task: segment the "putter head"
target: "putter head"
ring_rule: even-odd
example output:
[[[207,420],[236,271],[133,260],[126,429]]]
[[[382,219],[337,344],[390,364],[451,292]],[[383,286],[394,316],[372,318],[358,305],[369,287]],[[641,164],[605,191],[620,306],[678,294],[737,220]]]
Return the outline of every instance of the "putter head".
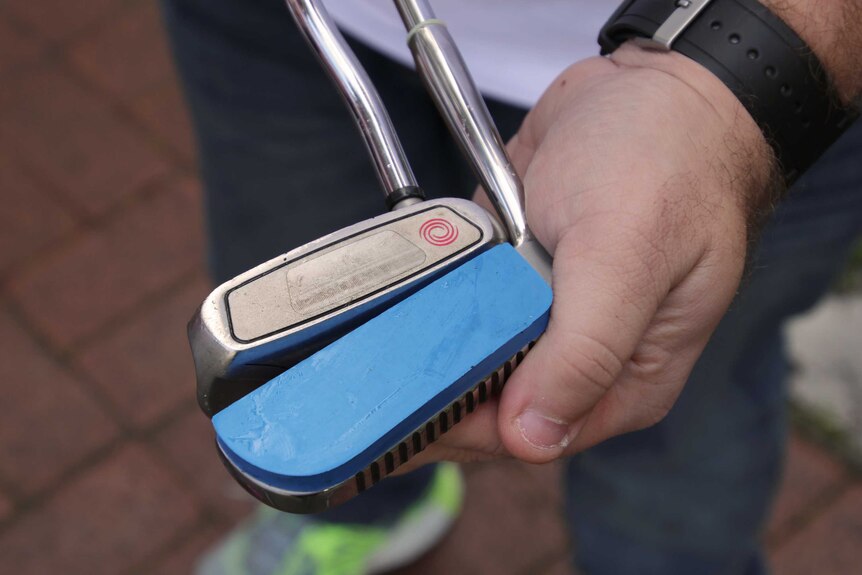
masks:
[[[482,252],[213,416],[219,452],[235,478],[254,496],[275,508],[296,513],[320,512],[371,487],[461,420],[490,395],[498,392],[519,361],[546,327],[552,299],[550,286],[508,243]]]
[[[235,478],[254,496],[277,509],[299,513],[319,512],[355,496],[395,470],[499,390],[547,325],[551,306],[550,257],[532,237],[525,220],[523,189],[485,106],[446,30],[424,1],[398,1],[419,70],[490,197],[503,226],[470,202],[428,202],[348,228],[259,266],[213,291],[189,327],[198,375],[198,396],[202,409],[212,417],[219,453]],[[292,14],[345,97],[361,129],[390,200],[416,187],[408,168],[400,177],[389,169],[407,166],[379,98],[325,12],[314,0],[286,0]]]
[[[200,407],[209,417],[389,306],[505,239],[499,224],[485,210],[468,200],[444,199],[424,202],[361,222],[314,241],[264,263],[220,285],[207,297],[190,322],[188,331],[197,374],[197,396]]]

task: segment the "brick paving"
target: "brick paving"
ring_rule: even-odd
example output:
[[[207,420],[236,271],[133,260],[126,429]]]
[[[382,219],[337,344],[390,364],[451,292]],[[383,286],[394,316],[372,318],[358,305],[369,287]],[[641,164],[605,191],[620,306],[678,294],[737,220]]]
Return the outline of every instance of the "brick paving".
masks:
[[[124,200],[130,200],[145,185],[165,175],[171,163],[124,118],[116,103],[105,100],[98,91],[57,61],[47,60],[44,64],[27,69],[16,77],[14,82],[6,81],[0,84],[0,107],[3,115],[0,124],[0,153],[16,160],[20,166],[52,192],[63,198],[89,217],[101,216]]]
[[[208,287],[203,265],[199,187],[194,172],[192,139],[153,3],[148,0],[90,0],[78,3],[61,0],[9,0],[0,4],[0,237],[0,387],[5,412],[0,421],[0,555],[5,573],[188,573],[200,552],[253,507],[251,500],[227,477],[214,453],[209,425],[193,404],[193,370],[185,342],[184,324]],[[562,524],[558,466],[536,467],[509,462],[467,467],[469,498],[464,514],[441,546],[401,574],[446,572],[561,575],[569,572],[569,546]],[[822,449],[795,437],[791,442],[786,477],[765,538],[777,575],[802,573],[849,574],[858,572],[862,534],[862,482]]]
[[[76,219],[63,204],[41,190],[41,186],[28,176],[11,159],[0,155],[0,188],[3,194],[4,208],[0,213],[0,277],[16,265],[36,258],[45,248],[57,244],[60,239],[68,235],[76,226]]]
[[[776,572],[782,575],[800,575],[814,573],[858,573],[860,568],[860,540],[862,540],[862,487],[857,485],[839,498],[834,500],[823,512],[811,518],[809,523],[773,553],[773,562]]]

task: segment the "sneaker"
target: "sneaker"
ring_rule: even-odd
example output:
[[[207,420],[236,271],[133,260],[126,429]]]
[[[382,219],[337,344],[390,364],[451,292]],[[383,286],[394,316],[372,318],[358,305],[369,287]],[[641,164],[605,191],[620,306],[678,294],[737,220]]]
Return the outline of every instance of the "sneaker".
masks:
[[[424,495],[389,526],[326,523],[314,520],[314,516],[288,514],[262,506],[253,517],[234,531],[200,562],[197,575],[366,575],[388,571],[408,564],[417,559],[442,539],[459,514],[464,499],[464,482],[457,464],[443,463],[437,465],[432,481]]]

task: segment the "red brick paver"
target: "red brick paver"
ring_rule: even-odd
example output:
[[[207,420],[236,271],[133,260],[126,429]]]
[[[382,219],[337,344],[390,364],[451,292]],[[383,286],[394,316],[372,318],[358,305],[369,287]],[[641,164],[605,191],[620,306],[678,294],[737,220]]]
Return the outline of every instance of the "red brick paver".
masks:
[[[192,538],[186,541],[176,549],[169,552],[159,561],[154,566],[146,568],[140,572],[149,575],[176,575],[192,573],[201,555],[208,549],[216,543],[226,530],[221,528],[208,527],[194,533]]]
[[[146,312],[125,323],[118,330],[109,332],[80,355],[79,363],[88,377],[114,405],[124,421],[135,427],[145,428],[183,404],[193,404],[195,373],[186,335],[186,325],[192,313],[210,290],[209,282],[201,278],[156,304]]]
[[[148,297],[200,268],[202,257],[200,211],[197,185],[190,181],[175,181],[116,216],[103,228],[96,230],[70,245],[68,249],[54,253],[24,275],[13,279],[9,291],[38,329],[57,345],[66,348],[85,336],[90,336],[120,314],[132,312]]]
[[[0,524],[11,514],[12,510],[12,504],[10,500],[4,495],[0,492]]]
[[[543,571],[543,575],[579,575],[572,565],[572,559],[567,555],[556,560],[547,571]]]
[[[538,483],[527,480],[518,463],[507,462],[472,466],[468,466],[467,498],[465,507],[453,530],[447,535],[440,546],[409,568],[399,572],[405,574],[471,573],[490,574],[527,574],[551,567],[551,559],[567,554],[567,539],[559,511],[546,505],[555,495],[545,493],[537,502],[534,490]]]
[[[71,60],[76,68],[106,91],[122,100],[127,100],[147,89],[158,84],[172,76],[172,66],[163,32],[158,2],[146,1],[136,3],[95,33],[84,37],[71,49]]]
[[[172,540],[183,535],[195,520],[197,510],[191,497],[182,490],[147,449],[139,445],[131,444],[93,468],[85,475],[63,485],[61,491],[21,518],[0,536],[0,556],[5,570],[18,575],[61,573],[68,575],[91,575],[97,573],[120,573],[168,547]]]
[[[76,202],[90,215],[100,215],[168,171],[168,166],[145,136],[135,133],[111,108],[110,103],[85,90],[65,72],[55,67],[42,67],[0,85],[0,153],[17,158],[34,174]]]
[[[193,406],[178,419],[159,433],[155,443],[168,463],[172,465],[193,489],[200,500],[211,509],[214,514],[229,519],[238,520],[248,515],[254,509],[254,500],[231,478],[218,457],[214,443],[214,434],[210,422],[197,407]]]
[[[122,5],[128,4],[130,0],[88,0],[81,2],[70,2],[66,0],[4,0],[2,7],[41,36],[55,41],[66,39],[84,31],[105,18]]]
[[[172,79],[146,90],[136,97],[131,104],[132,113],[154,137],[160,144],[172,152],[178,154],[178,158],[184,165],[193,166],[195,158],[195,145],[193,140],[189,118],[186,110],[182,102],[182,95],[176,81]]]
[[[789,540],[773,555],[772,560],[775,575],[835,575],[856,574],[862,571],[862,486],[857,486],[837,501],[821,514],[805,529]]]
[[[62,480],[64,472],[98,448],[115,438],[117,431],[115,425],[99,406],[87,395],[78,381],[43,351],[34,341],[23,334],[18,324],[4,310],[0,310],[0,387],[4,415],[0,419],[0,474],[17,493],[29,495]]]
[[[0,78],[5,73],[22,67],[33,62],[38,55],[44,50],[44,44],[30,34],[11,22],[0,12]]]
[[[21,263],[38,253],[40,249],[52,244],[69,233],[75,226],[74,219],[65,208],[22,172],[20,168],[7,158],[0,156],[0,190],[2,190],[3,208],[0,212],[0,277],[3,277],[13,264]]]
[[[797,437],[793,437],[789,445],[782,486],[774,506],[768,530],[769,539],[776,540],[800,523],[804,523],[805,517],[824,497],[828,497],[846,481],[846,475],[843,466],[815,445]]]

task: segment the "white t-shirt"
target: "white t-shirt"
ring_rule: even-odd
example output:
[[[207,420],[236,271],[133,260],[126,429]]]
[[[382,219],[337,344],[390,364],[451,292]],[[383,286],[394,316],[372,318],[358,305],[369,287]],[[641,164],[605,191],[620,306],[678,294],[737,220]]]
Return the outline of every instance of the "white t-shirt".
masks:
[[[530,107],[558,74],[572,63],[598,53],[597,35],[600,28],[619,4],[619,0],[430,0],[436,16],[446,22],[480,90],[487,95],[514,104]],[[345,31],[384,54],[402,63],[413,65],[412,57],[406,45],[406,31],[392,0],[326,0],[324,4],[334,19]]]

